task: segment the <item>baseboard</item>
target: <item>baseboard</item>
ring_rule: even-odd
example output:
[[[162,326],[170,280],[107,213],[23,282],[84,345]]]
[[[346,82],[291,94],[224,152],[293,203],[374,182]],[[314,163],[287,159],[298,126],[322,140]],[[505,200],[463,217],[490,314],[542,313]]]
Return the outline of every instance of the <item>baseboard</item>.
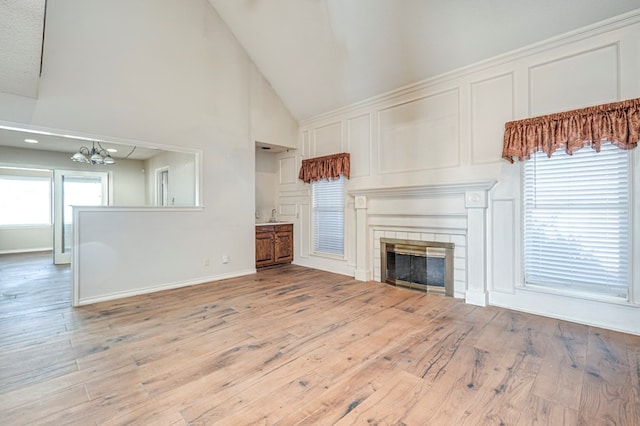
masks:
[[[328,272],[354,277],[355,275],[355,270],[353,267],[347,266],[339,262],[331,261],[326,262],[320,261],[313,261],[316,259],[309,258],[307,259],[297,259],[292,262],[292,264],[309,268],[314,269],[322,270]]]
[[[356,269],[355,271],[354,278],[359,281],[363,281],[366,282],[371,280],[372,275],[370,270],[366,270]]]
[[[549,294],[521,289],[517,289],[515,294],[507,294],[493,291],[490,295],[490,305],[497,306],[514,310],[582,324],[636,335],[640,335],[640,325],[638,319],[640,312],[640,306],[616,304]]]
[[[101,302],[109,301],[146,294],[167,290],[208,283],[247,275],[256,274],[256,268],[232,273],[200,278],[193,280],[159,285],[131,290],[131,291],[112,293],[95,297],[85,298],[80,298],[77,305],[73,306],[82,306],[89,305]]]
[[[488,306],[488,293],[483,291],[484,292],[478,292],[470,290],[467,290],[465,294],[465,303],[483,307]]]
[[[43,248],[36,248],[24,249],[4,250],[0,250],[0,255],[7,254],[17,254],[23,253],[44,252],[48,252],[46,251],[52,252],[53,248],[51,247],[45,247]]]

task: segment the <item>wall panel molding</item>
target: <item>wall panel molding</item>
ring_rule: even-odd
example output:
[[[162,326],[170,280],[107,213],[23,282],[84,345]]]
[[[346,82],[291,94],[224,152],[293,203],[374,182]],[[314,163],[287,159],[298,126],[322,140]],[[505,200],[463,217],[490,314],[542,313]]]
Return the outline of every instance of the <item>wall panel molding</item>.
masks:
[[[351,155],[351,177],[365,177],[371,174],[371,157],[372,144],[371,113],[370,113],[347,119],[347,136],[346,138],[347,150]]]
[[[382,104],[387,104],[400,97],[423,91],[429,91],[434,87],[452,82],[459,81],[492,68],[497,68],[561,47],[574,44],[640,23],[640,7],[639,9],[568,32],[531,45],[502,54],[431,78],[420,81],[356,103],[303,120],[299,123],[301,127],[308,127],[311,123],[326,122],[347,115],[355,111],[365,111],[371,109],[376,109]]]
[[[477,81],[471,83],[471,160],[472,164],[482,164],[500,162],[503,141],[504,123],[514,119],[515,102],[514,91],[514,72],[503,74]]]
[[[284,157],[279,158],[279,184],[289,184],[296,183],[297,179],[296,158],[293,154],[292,156]]]
[[[490,273],[492,286],[490,290],[514,294],[515,290],[516,281],[515,274],[515,265],[519,261],[517,257],[516,242],[514,236],[517,231],[515,223],[516,216],[515,200],[511,199],[494,199],[492,202],[491,229],[492,235],[491,241],[490,256],[491,266]]]
[[[620,86],[620,71],[619,67],[620,57],[618,43],[611,43],[563,55],[540,63],[532,64],[528,67],[528,106],[529,116],[535,116],[559,112],[611,102],[619,100]]]
[[[460,111],[459,88],[449,90],[421,97],[414,100],[390,106],[378,111],[378,153],[377,174],[388,174],[412,172],[454,167],[460,164]]]
[[[338,121],[320,126],[313,129],[313,157],[317,157],[339,153],[344,151],[343,146],[343,120]]]

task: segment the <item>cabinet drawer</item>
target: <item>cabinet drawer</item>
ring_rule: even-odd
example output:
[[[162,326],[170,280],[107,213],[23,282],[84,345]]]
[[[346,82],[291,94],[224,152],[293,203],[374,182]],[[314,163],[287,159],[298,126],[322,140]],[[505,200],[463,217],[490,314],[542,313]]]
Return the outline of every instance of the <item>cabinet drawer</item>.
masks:
[[[281,224],[279,225],[275,225],[275,232],[293,232],[293,224]]]
[[[261,233],[271,233],[275,232],[275,225],[261,225],[255,227],[256,234]]]

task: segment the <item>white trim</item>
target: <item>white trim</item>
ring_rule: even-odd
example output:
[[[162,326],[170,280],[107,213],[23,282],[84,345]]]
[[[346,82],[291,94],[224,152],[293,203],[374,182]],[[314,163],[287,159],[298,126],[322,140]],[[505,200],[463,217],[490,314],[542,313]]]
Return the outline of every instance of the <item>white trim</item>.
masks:
[[[32,252],[43,252],[52,251],[53,247],[49,246],[51,247],[32,248],[26,249],[16,249],[0,250],[0,255],[9,254],[31,253]]]
[[[567,295],[553,294],[517,287],[514,294],[509,294],[497,292],[490,292],[489,301],[491,305],[505,308],[549,317],[622,332],[640,335],[640,322],[638,322],[638,307],[636,306],[582,299]]]
[[[470,191],[489,191],[497,182],[496,178],[482,181],[470,182],[448,183],[428,185],[412,186],[356,189],[350,190],[347,193],[352,196],[366,196],[370,198],[410,198],[430,196],[460,195]]]
[[[316,269],[347,276],[354,277],[355,275],[355,269],[351,266],[348,265],[346,261],[326,262],[318,262],[319,258],[314,256],[310,256],[310,257],[302,259],[295,259],[292,264],[309,268]]]
[[[204,210],[204,206],[184,207],[166,207],[144,206],[136,206],[132,207],[120,206],[82,206],[81,208],[83,212],[109,211],[114,212],[163,212],[200,211]]]
[[[484,307],[488,305],[489,297],[489,293],[485,291],[481,292],[470,290],[466,290],[464,298],[466,303],[472,305]]]

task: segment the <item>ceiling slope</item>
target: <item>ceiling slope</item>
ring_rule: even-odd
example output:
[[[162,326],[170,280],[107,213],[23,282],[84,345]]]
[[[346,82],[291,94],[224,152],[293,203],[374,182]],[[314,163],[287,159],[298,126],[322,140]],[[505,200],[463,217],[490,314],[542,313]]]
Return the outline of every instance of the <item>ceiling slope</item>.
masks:
[[[45,10],[45,0],[0,0],[0,92],[35,98],[37,97]]]
[[[326,112],[429,78],[639,8],[640,0],[314,0],[209,0],[294,116],[300,120]]]

